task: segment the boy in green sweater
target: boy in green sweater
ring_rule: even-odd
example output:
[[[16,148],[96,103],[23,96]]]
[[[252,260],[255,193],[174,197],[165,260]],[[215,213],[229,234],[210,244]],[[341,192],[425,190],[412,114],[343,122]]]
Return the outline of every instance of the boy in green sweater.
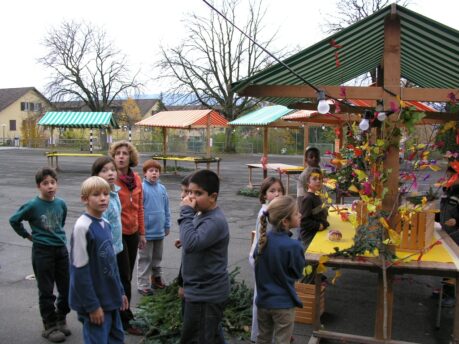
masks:
[[[32,264],[39,292],[39,307],[44,325],[42,336],[52,342],[60,342],[65,341],[65,337],[71,334],[66,325],[66,316],[70,311],[68,303],[69,279],[69,262],[68,251],[66,247],[66,237],[64,226],[67,213],[67,206],[63,200],[56,197],[57,185],[57,176],[55,170],[48,168],[38,170],[35,177],[39,195],[22,205],[16,213],[10,217],[9,222],[17,234],[28,240],[32,241]],[[29,222],[31,233],[24,227],[23,221]],[[58,291],[57,301],[55,306],[56,297],[53,292],[55,284]]]

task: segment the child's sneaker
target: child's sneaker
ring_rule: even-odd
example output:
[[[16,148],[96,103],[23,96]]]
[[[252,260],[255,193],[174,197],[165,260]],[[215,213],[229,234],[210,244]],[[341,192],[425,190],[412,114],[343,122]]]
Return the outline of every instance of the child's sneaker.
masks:
[[[57,326],[51,326],[47,328],[47,326],[45,326],[45,328],[42,333],[42,336],[51,342],[56,343],[64,342],[65,340],[65,334],[60,331]]]
[[[145,288],[143,289],[138,289],[139,294],[141,294],[143,296],[149,296],[154,294],[153,290],[149,288]]]
[[[161,277],[161,276],[152,277],[154,276],[151,277],[151,282],[152,288],[157,289],[164,289],[166,286],[163,281]]]
[[[61,332],[66,336],[70,336],[71,334],[71,332],[69,328],[67,327],[66,320],[59,320],[61,321],[57,321],[57,326],[59,331]]]

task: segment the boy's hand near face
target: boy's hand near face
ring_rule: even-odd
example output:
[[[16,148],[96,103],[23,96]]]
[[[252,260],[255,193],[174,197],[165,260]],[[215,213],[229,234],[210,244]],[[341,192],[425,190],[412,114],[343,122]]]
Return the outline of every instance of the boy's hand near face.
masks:
[[[189,206],[193,208],[194,210],[196,207],[196,201],[193,197],[193,199],[189,196],[187,196],[183,198],[180,204],[180,206]]]
[[[129,308],[129,303],[128,299],[126,295],[123,295],[122,298],[122,304],[120,310],[123,311],[128,310]]]
[[[178,249],[182,247],[182,245],[180,239],[176,239],[174,243],[174,246]]]
[[[90,321],[91,323],[101,326],[104,321],[104,312],[102,308],[100,307],[94,311],[89,313]]]
[[[29,240],[30,241],[34,241],[32,239],[32,235],[30,234],[25,238]]]

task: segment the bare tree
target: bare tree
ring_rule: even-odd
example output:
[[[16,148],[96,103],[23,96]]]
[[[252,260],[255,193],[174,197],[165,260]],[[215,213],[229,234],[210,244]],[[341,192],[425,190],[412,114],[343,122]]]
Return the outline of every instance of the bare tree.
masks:
[[[233,82],[252,75],[271,63],[272,59],[255,44],[214,11],[209,10],[209,14],[202,17],[191,13],[184,22],[188,31],[188,35],[181,44],[173,48],[167,48],[161,45],[161,58],[158,64],[160,79],[165,79],[171,87],[168,91],[169,95],[175,95],[174,99],[180,99],[190,104],[198,104],[208,108],[218,109],[229,121],[235,119],[240,115],[254,108],[257,104],[255,100],[245,97],[238,96],[233,90],[231,86]],[[243,6],[236,0],[222,0],[219,10],[227,18],[238,26],[251,38],[267,49],[271,46],[276,34],[264,39],[264,28],[262,24],[265,13],[260,0],[248,3],[248,12],[242,11]],[[232,142],[232,130],[226,130],[225,150],[234,152],[234,146]],[[242,13],[246,14],[244,21]],[[275,54],[281,53],[276,50]]]
[[[129,92],[136,91],[141,85],[137,80],[138,72],[132,76],[129,69],[126,56],[119,51],[107,37],[106,32],[87,23],[64,22],[57,28],[53,28],[45,38],[43,44],[47,49],[47,54],[38,61],[52,71],[50,81],[47,85],[46,92],[52,101],[82,101],[93,111],[108,111],[114,99]]]

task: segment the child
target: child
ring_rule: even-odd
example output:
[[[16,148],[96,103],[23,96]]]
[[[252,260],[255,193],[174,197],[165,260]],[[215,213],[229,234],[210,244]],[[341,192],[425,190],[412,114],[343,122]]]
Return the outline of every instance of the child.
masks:
[[[259,332],[256,343],[262,344],[281,343],[289,343],[293,332],[295,311],[295,307],[303,307],[295,291],[294,284],[301,276],[305,263],[304,252],[300,242],[290,239],[288,234],[290,229],[299,227],[300,216],[296,202],[293,198],[286,196],[281,196],[276,198],[270,203],[260,219],[261,224],[259,241],[255,253],[255,272],[257,291],[256,303],[258,308],[258,324]],[[272,230],[267,232],[267,219],[272,226]]]
[[[149,159],[143,165],[144,180],[142,185],[143,191],[143,197],[145,232],[147,242],[145,248],[139,249],[138,268],[138,290],[141,295],[153,295],[153,288],[163,289],[165,286],[162,280],[160,266],[162,259],[164,238],[170,233],[170,216],[168,195],[166,189],[163,184],[159,181],[161,166],[157,161]]]
[[[250,250],[249,257],[249,261],[250,265],[254,268],[255,261],[253,255],[259,239],[260,223],[260,219],[267,206],[271,201],[280,196],[285,195],[285,190],[283,185],[280,179],[275,177],[269,177],[264,179],[261,185],[260,189],[260,193],[259,200],[262,205],[260,210],[257,216],[256,225],[256,231],[254,239]],[[255,301],[256,299],[256,284],[254,287],[253,308],[252,311],[252,322],[251,341],[255,342],[258,335],[257,309]]]
[[[328,213],[327,209],[323,204],[321,198],[317,194],[322,188],[323,176],[321,170],[318,168],[309,168],[305,176],[307,191],[301,203],[300,209],[301,217],[301,224],[300,235],[306,250],[317,232],[326,229],[329,225],[327,219]]]
[[[91,174],[93,176],[99,176],[108,182],[110,186],[110,197],[108,209],[102,214],[102,217],[107,220],[110,224],[112,232],[113,245],[116,256],[123,250],[122,235],[121,212],[121,205],[118,193],[120,187],[115,184],[117,177],[117,172],[114,160],[110,157],[107,156],[98,158],[92,165]]]
[[[229,296],[229,278],[227,270],[228,260],[229,229],[225,216],[217,204],[219,189],[219,177],[211,170],[199,170],[190,177],[189,194],[182,200],[179,219],[180,233],[180,239],[182,246],[182,274],[184,286],[185,302],[185,308],[181,338],[181,343],[210,343],[214,344],[225,343],[220,326],[223,315],[224,306]]]
[[[86,207],[86,212],[80,216],[75,225],[71,239],[70,293],[69,297],[71,308],[78,312],[78,319],[82,322],[84,343],[96,344],[101,343],[124,343],[124,333],[119,311],[128,308],[128,301],[121,283],[113,245],[110,224],[101,216],[108,208],[111,189],[109,184],[103,179],[94,175],[83,182],[81,188],[81,199]]]
[[[305,168],[303,172],[299,175],[297,183],[297,201],[300,208],[301,208],[301,202],[307,191],[306,184],[306,180],[307,182],[306,176],[308,169],[314,167],[319,168],[320,158],[320,152],[318,148],[314,147],[307,147],[304,154],[304,164]]]
[[[67,206],[63,200],[56,197],[56,193],[58,185],[56,172],[49,168],[43,168],[36,173],[35,178],[36,184],[40,195],[22,205],[19,209],[9,220],[12,227],[22,237],[32,241],[32,264],[39,292],[39,307],[44,326],[42,336],[52,342],[60,342],[65,341],[65,337],[72,334],[66,325],[66,316],[70,311],[68,303],[69,275],[69,264],[68,251],[66,247],[66,236],[64,228],[67,212]],[[33,233],[27,232],[22,221],[28,221]],[[55,284],[58,292],[56,306],[55,303],[56,297],[53,292]]]

